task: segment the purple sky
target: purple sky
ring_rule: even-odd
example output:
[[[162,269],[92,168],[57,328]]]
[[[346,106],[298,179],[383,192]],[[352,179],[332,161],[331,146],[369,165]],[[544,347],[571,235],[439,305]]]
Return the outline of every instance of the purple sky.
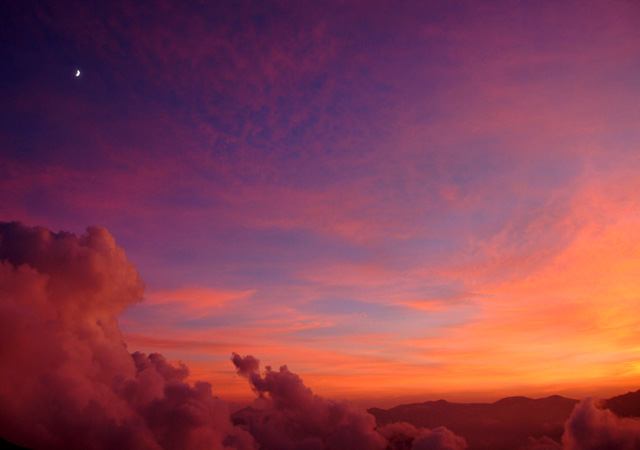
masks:
[[[228,361],[232,351],[254,354],[269,365],[289,364],[316,391],[331,396],[385,398],[445,393],[462,398],[488,398],[507,393],[584,393],[637,386],[640,374],[637,311],[640,306],[639,252],[640,200],[640,8],[636,1],[394,2],[205,2],[33,2],[11,2],[1,7],[0,218],[81,234],[89,224],[107,227],[146,283],[146,302],[130,309],[119,322],[131,350],[160,351],[172,360],[182,360],[235,399],[249,392]]]

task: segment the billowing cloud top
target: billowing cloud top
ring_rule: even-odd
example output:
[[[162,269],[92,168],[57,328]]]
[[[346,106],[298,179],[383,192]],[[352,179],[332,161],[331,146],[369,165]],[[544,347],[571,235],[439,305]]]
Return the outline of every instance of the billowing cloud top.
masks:
[[[248,415],[246,420],[252,433],[261,444],[268,448],[293,449],[341,449],[345,450],[357,448],[375,449],[384,450],[388,443],[375,429],[375,420],[373,416],[344,402],[336,402],[313,395],[312,391],[303,384],[302,380],[283,365],[277,372],[268,367],[263,375],[258,372],[259,366],[258,360],[251,356],[243,358],[235,353],[232,360],[239,374],[248,378],[251,386],[261,397],[267,394],[270,402],[269,407],[266,411],[260,411],[255,415]]]
[[[116,317],[124,308],[142,299],[143,285],[134,267],[106,229],[92,226],[80,237],[67,233],[54,233],[42,228],[31,228],[15,222],[0,224],[0,352],[0,436],[33,449],[179,449],[222,449],[224,439],[237,443],[238,448],[251,448],[251,438],[231,425],[226,404],[213,397],[209,383],[197,383],[193,386],[183,382],[189,371],[184,366],[174,367],[160,355],[129,354],[121,337]]]

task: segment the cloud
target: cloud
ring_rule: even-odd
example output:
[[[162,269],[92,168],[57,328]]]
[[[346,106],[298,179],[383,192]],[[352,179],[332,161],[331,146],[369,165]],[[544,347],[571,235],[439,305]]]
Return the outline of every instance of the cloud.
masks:
[[[145,299],[148,304],[165,306],[169,305],[174,306],[177,311],[190,317],[195,318],[206,316],[210,312],[225,306],[231,302],[238,302],[252,295],[255,291],[251,290],[245,291],[222,291],[201,287],[193,286],[175,290],[154,292],[153,294],[148,294]]]
[[[529,438],[529,442],[523,447],[519,450],[562,450],[563,446],[559,443],[552,439],[547,436],[542,437],[537,439],[532,437]]]
[[[445,427],[438,427],[432,430],[428,430],[424,429],[419,432],[413,444],[412,450],[451,450],[466,449],[467,447],[465,439],[456,435]]]
[[[55,233],[40,227],[28,227],[18,222],[0,223],[0,436],[20,445],[37,449],[177,449],[200,450],[222,449],[254,450],[258,444],[262,449],[421,449],[466,449],[463,439],[443,427],[432,430],[419,429],[407,424],[390,424],[379,433],[373,416],[344,401],[327,400],[315,394],[284,365],[277,372],[267,366],[261,374],[259,360],[251,356],[241,357],[234,353],[233,362],[239,374],[248,379],[256,395],[255,408],[241,411],[232,424],[228,404],[213,395],[211,384],[199,381],[188,383],[189,369],[183,364],[172,364],[159,354],[129,353],[118,326],[117,317],[126,308],[142,300],[144,286],[135,267],[105,228],[91,227],[80,237],[65,232]]]
[[[189,370],[184,364],[172,364],[159,354],[129,353],[120,333],[117,318],[126,308],[142,301],[144,286],[135,267],[105,228],[89,227],[84,235],[78,237],[66,232],[54,233],[40,227],[28,227],[18,222],[0,223],[0,436],[30,448],[65,449],[239,449],[328,449],[455,450],[467,448],[465,440],[444,427],[429,430],[406,423],[394,423],[378,428],[373,416],[345,401],[329,400],[313,393],[286,365],[276,370],[267,365],[262,371],[258,358],[233,354],[232,361],[239,375],[247,379],[257,398],[252,407],[240,411],[231,417],[226,403],[213,395],[211,384],[202,381],[188,382]],[[565,426],[562,447],[566,450],[606,448],[633,449],[640,447],[640,419],[618,417],[608,409],[601,409],[593,399],[587,399],[577,405]],[[561,445],[548,438],[530,440],[528,449],[557,449]]]
[[[394,449],[429,450],[459,450],[466,449],[467,445],[464,438],[456,435],[451,431],[444,427],[438,427],[432,430],[422,428],[418,428],[406,422],[397,422],[386,425],[377,431],[388,440],[390,448]]]
[[[241,357],[234,353],[232,360],[240,375],[248,379],[252,388],[263,401],[263,408],[257,414],[247,415],[243,417],[251,433],[259,444],[265,448],[282,449],[350,449],[354,448],[385,449],[387,441],[375,431],[375,418],[364,411],[356,409],[347,403],[328,400],[313,394],[311,390],[304,385],[300,377],[283,365],[277,372],[266,366],[264,375],[259,374],[259,361],[252,356]]]
[[[608,409],[603,409],[601,404],[592,398],[586,398],[575,407],[570,417],[566,422],[561,444],[545,436],[539,439],[530,438],[530,442],[521,450],[594,450],[603,449],[632,450],[640,448],[640,418],[619,417]]]
[[[566,424],[562,442],[566,450],[625,449],[630,450],[640,448],[640,418],[620,418],[609,410],[599,408],[595,400],[589,397],[577,405]]]
[[[287,366],[281,366],[277,372],[267,365],[261,375],[259,361],[251,355],[244,357],[234,353],[232,360],[239,374],[249,379],[251,388],[260,396],[254,407],[237,413],[237,421],[244,424],[262,448],[271,449],[378,449],[455,450],[467,448],[465,440],[443,427],[432,430],[420,429],[406,423],[393,423],[377,431],[374,417],[344,401],[338,402],[316,395],[305,385],[300,377],[289,370]]]
[[[145,448],[150,449],[220,449],[231,443],[238,448],[252,448],[252,438],[231,424],[227,405],[213,396],[209,383],[197,382],[192,386],[184,382],[189,370],[184,365],[174,367],[160,355],[129,354],[120,334],[116,317],[125,308],[141,300],[144,286],[135,269],[106,229],[92,226],[80,237],[67,233],[53,233],[41,227],[32,228],[14,222],[0,224],[0,405],[0,435],[18,444],[32,448],[67,449]]]

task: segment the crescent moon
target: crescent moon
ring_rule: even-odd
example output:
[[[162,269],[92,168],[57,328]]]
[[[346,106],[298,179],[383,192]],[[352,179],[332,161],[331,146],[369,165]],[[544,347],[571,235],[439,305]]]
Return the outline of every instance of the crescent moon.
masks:
[[[80,76],[80,70],[77,70],[75,76],[78,77]]]

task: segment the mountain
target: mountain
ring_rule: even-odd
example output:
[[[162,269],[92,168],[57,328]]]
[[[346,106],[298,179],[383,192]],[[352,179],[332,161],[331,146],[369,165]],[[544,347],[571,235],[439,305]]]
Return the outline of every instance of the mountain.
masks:
[[[22,447],[14,444],[1,438],[0,439],[0,447],[4,450],[29,450],[28,448]]]
[[[494,403],[452,403],[442,400],[402,405],[389,409],[372,408],[367,411],[375,417],[379,426],[394,422],[407,422],[419,427],[434,428],[442,425],[466,439],[470,450],[511,450],[526,445],[530,437],[539,438],[546,436],[559,442],[563,433],[564,425],[578,401],[560,396],[551,396],[546,398],[534,399],[523,397],[511,397],[502,399]]]
[[[640,417],[640,390],[636,391],[614,397],[604,401],[604,406],[620,417]]]

